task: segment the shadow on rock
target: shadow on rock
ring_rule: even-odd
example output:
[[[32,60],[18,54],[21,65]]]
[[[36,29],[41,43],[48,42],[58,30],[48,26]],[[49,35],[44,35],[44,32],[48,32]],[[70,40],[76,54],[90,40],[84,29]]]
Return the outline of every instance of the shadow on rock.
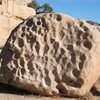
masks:
[[[92,87],[91,92],[94,96],[100,96],[100,92],[98,91],[97,90],[95,87]]]
[[[38,94],[33,94],[29,92],[22,89],[17,88],[12,86],[0,83],[0,93],[15,94],[18,95],[36,95]]]

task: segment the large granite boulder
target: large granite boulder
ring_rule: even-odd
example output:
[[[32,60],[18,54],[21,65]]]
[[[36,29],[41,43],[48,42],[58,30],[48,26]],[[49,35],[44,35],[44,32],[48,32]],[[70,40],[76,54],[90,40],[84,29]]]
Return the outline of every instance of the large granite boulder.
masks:
[[[72,96],[82,96],[89,92],[94,83],[96,82],[100,74],[100,31],[94,26],[90,24],[84,20],[78,20],[66,15],[62,14],[41,14],[33,17],[30,17],[20,24],[13,30],[4,47],[1,53],[0,58],[0,82],[8,84],[24,89],[33,93],[37,93],[52,96],[50,95]]]

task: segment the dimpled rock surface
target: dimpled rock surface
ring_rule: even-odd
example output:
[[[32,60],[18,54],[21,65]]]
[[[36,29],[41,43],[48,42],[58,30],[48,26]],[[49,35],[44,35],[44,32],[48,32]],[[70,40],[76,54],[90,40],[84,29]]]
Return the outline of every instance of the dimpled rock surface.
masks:
[[[34,93],[38,93],[43,95],[47,95],[52,96],[50,95],[72,96],[81,96],[86,94],[97,80],[100,74],[100,33],[96,27],[90,24],[83,20],[77,20],[66,15],[62,14],[42,14],[31,17],[30,17],[23,22],[19,25],[13,30],[4,47],[1,53],[0,58],[0,81],[4,83],[12,85],[26,90]]]

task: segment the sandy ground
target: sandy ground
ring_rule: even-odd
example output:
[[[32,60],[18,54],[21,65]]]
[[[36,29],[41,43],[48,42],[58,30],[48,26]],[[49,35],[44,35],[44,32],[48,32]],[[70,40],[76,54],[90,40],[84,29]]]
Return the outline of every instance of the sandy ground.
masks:
[[[14,87],[2,84],[0,84],[0,100],[100,100],[100,96],[93,96],[93,98],[91,99],[86,99],[74,98],[70,98],[64,97],[66,98],[58,97],[46,97],[34,94],[31,94],[23,90],[17,89]]]
[[[77,99],[64,98],[54,98],[46,97],[32,96],[24,96],[16,95],[6,94],[2,94],[1,92],[0,96],[0,100],[79,100]]]
[[[28,95],[22,95],[24,96],[20,95],[10,94],[0,93],[0,100],[90,100],[92,99],[81,99],[75,98],[77,99],[73,98],[56,98],[44,97],[40,96]],[[100,97],[94,97],[94,99],[91,100],[99,100],[100,100]]]

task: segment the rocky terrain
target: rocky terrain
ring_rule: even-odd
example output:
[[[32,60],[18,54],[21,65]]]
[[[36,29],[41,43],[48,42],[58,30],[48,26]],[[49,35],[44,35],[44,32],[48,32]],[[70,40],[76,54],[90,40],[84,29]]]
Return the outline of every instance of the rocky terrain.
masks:
[[[34,99],[39,100],[45,99],[44,100],[83,100],[99,100],[100,90],[100,78],[99,80],[100,72],[100,67],[99,69],[100,61],[100,24],[95,23],[91,21],[88,21],[76,19],[64,14],[42,14],[34,16],[36,11],[26,6],[29,1],[30,0],[26,0],[19,3],[19,0],[14,1],[12,0],[6,1],[8,0],[0,0],[0,33],[4,34],[0,36],[0,47],[2,51],[0,55],[0,82],[3,84],[0,84],[0,100],[30,100]],[[29,16],[32,16],[27,19],[25,19]],[[49,97],[43,97],[45,96],[51,96]],[[74,98],[69,98],[69,96],[72,97]],[[3,51],[2,49],[3,46]],[[63,97],[65,98],[60,98]]]
[[[58,96],[56,95],[63,96],[83,96],[90,91],[90,90],[93,85],[97,80],[99,77],[100,73],[99,64],[100,54],[99,50],[100,46],[99,42],[100,40],[100,32],[97,28],[83,20],[77,20],[72,18],[72,17],[62,14],[41,14],[33,17],[30,17],[26,20],[20,24],[13,30],[2,51],[0,56],[1,61],[1,65],[0,74],[1,72],[0,81],[3,83],[9,84],[14,86],[17,87],[24,89],[33,93],[37,93],[43,95]],[[95,49],[95,54],[94,52]]]

